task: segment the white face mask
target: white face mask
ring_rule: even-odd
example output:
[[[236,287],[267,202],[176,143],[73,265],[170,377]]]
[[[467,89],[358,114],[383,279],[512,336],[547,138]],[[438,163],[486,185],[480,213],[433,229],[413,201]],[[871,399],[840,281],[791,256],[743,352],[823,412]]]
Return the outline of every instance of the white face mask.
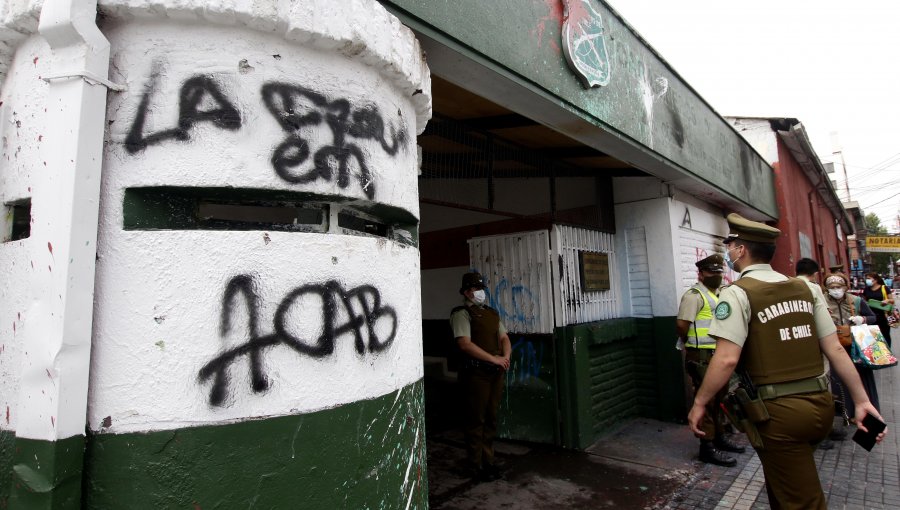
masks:
[[[724,256],[724,259],[726,263],[729,268],[730,269],[734,271],[735,269],[734,265],[740,257],[740,256],[736,259],[732,260],[730,254],[731,249],[727,248],[726,248]]]
[[[865,281],[865,284],[868,286],[872,286],[875,280],[867,278]]]
[[[484,303],[486,299],[486,295],[484,289],[480,289],[472,292],[472,301],[477,304],[480,305]]]
[[[835,288],[833,289],[828,289],[828,292],[830,296],[838,300],[843,298],[845,294],[845,290],[842,288]]]

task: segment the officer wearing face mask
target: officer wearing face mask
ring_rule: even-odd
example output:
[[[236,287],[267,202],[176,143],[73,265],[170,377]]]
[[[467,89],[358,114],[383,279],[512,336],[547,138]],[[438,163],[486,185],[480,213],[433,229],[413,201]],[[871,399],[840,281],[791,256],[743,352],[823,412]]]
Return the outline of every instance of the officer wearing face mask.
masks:
[[[505,373],[509,368],[511,352],[510,340],[497,311],[485,305],[486,297],[482,275],[476,272],[463,274],[460,292],[465,298],[464,305],[453,309],[450,319],[452,331],[464,358],[460,368],[460,387],[462,395],[462,418],[466,445],[469,474],[482,481],[496,480],[501,476],[494,459],[493,440],[496,434],[499,408],[504,385]]]
[[[707,333],[713,318],[713,311],[718,303],[717,296],[724,270],[724,260],[721,254],[713,254],[695,263],[698,270],[698,282],[684,293],[680,303],[676,324],[679,341],[679,346],[683,345],[685,349],[685,367],[695,392],[700,386],[708,363],[715,351],[716,343]],[[725,452],[743,453],[746,449],[729,440],[724,431],[725,420],[719,403],[726,393],[724,387],[709,404],[706,415],[701,426],[707,436],[700,439],[699,459],[703,462],[724,466],[735,466],[738,460]]]
[[[866,430],[862,422],[867,413],[884,420],[869,399],[851,360],[840,343],[826,304],[804,281],[789,278],[773,270],[771,264],[780,230],[733,213],[726,218],[731,231],[726,241],[726,263],[742,275],[737,281],[721,291],[708,334],[717,340],[716,353],[711,360],[688,417],[691,430],[702,438],[706,434],[699,428],[709,402],[729,381],[736,369],[743,384],[740,408],[749,437],[763,467],[769,503],[773,509],[828,509],[814,458],[815,445],[826,437],[831,429],[834,412],[833,401],[824,372],[823,354],[828,360],[834,373],[839,376],[856,405],[855,417],[861,430]],[[885,436],[886,430],[875,438],[879,443]]]

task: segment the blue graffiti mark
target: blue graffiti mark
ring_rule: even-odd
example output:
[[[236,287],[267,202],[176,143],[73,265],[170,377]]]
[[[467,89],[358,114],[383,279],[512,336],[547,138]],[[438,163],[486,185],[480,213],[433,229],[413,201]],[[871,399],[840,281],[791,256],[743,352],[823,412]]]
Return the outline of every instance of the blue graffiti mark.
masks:
[[[486,296],[488,305],[497,310],[501,318],[505,322],[517,323],[526,326],[534,324],[537,319],[535,312],[540,309],[539,304],[539,296],[533,293],[527,286],[519,284],[511,286],[506,278],[502,278],[492,289],[486,278]],[[503,304],[508,302],[508,306]]]
[[[539,378],[540,376],[544,353],[544,344],[539,342],[537,349],[533,342],[521,337],[512,345],[509,384],[523,384],[532,378]]]

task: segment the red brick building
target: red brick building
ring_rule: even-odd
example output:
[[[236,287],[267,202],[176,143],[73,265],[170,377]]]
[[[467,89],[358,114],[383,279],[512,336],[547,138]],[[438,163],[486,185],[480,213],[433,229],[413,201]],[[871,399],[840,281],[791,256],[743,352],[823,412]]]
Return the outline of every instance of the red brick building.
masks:
[[[803,126],[796,118],[727,118],[735,128],[760,154],[773,167],[775,178],[776,198],[780,216],[775,226],[782,230],[772,264],[774,269],[788,275],[794,275],[796,261],[807,256],[815,260],[825,269],[839,264],[847,273],[849,256],[847,236],[853,234],[854,226],[836,193],[829,176],[814,150]]]

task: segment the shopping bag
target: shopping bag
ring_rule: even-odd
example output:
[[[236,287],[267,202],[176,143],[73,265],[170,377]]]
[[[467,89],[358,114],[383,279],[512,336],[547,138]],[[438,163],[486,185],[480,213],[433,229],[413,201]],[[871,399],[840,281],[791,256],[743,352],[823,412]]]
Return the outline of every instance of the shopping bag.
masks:
[[[851,348],[851,358],[855,364],[868,367],[873,370],[897,365],[897,358],[892,354],[885,341],[878,327],[876,326],[861,325],[861,326],[851,326],[851,332],[853,336],[853,344]]]

